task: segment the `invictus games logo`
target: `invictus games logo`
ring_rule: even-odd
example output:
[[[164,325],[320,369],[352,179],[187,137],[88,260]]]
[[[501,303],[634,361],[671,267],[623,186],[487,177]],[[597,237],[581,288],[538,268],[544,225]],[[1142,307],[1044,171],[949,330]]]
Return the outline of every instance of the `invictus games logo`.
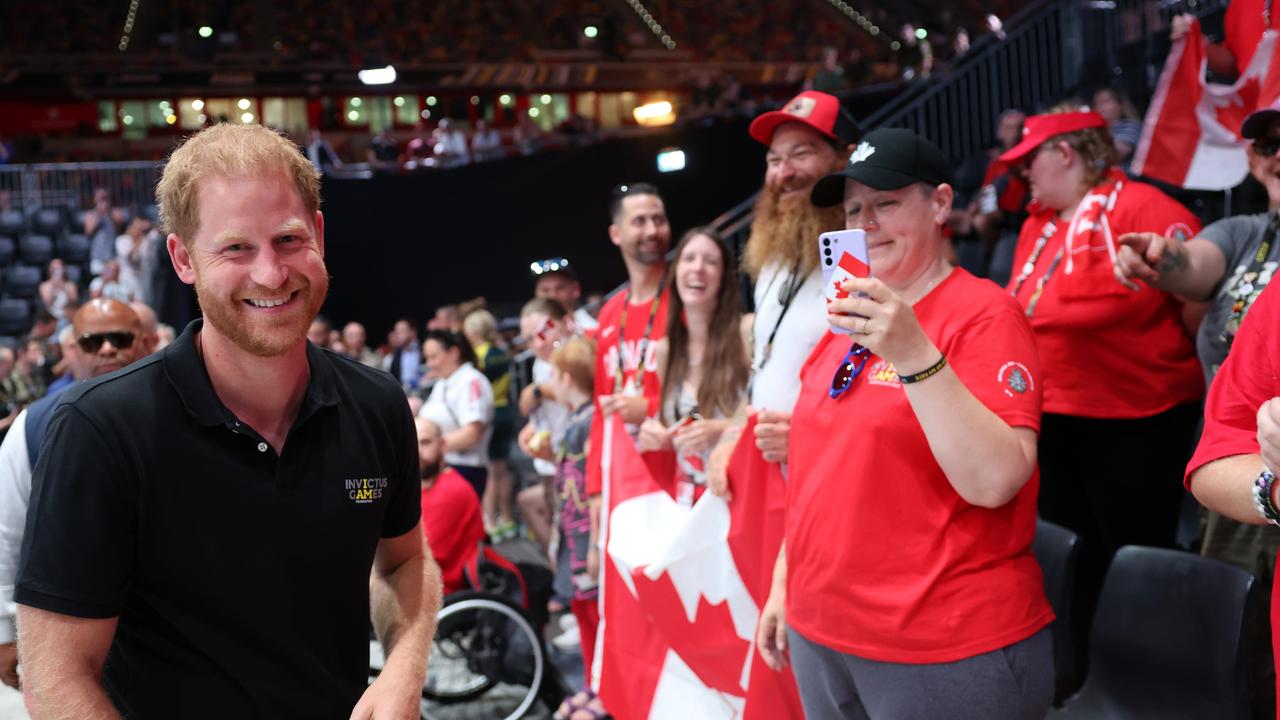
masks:
[[[357,504],[367,504],[382,498],[384,491],[388,485],[387,477],[376,478],[344,479],[344,485],[350,500]]]
[[[1012,361],[1004,364],[997,373],[997,381],[1005,386],[1004,391],[1009,397],[1013,397],[1015,393],[1020,395],[1025,393],[1029,390],[1034,390],[1034,380],[1029,370],[1021,363]]]

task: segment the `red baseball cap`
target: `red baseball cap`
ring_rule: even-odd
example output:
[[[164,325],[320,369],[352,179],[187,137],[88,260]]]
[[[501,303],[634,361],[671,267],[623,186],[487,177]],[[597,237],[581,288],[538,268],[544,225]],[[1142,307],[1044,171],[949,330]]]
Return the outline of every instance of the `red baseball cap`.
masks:
[[[782,109],[766,112],[756,117],[749,126],[749,135],[758,142],[769,146],[776,127],[789,122],[799,122],[809,126],[831,139],[841,143],[852,143],[860,133],[856,123],[840,105],[839,100],[833,95],[816,91],[806,91],[791,99]]]
[[[1085,129],[1107,127],[1107,122],[1098,113],[1090,111],[1057,113],[1030,116],[1025,121],[1023,131],[1023,139],[1015,146],[1001,155],[999,161],[1007,163],[1016,162],[1048,140],[1059,135]]]

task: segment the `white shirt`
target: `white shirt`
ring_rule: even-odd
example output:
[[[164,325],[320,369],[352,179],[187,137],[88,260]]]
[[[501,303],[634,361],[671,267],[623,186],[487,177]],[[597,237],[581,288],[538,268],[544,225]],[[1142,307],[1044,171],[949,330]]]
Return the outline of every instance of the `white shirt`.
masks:
[[[473,422],[481,422],[484,427],[483,435],[479,442],[464,451],[455,451],[446,447],[445,462],[450,465],[476,466],[483,467],[489,463],[488,447],[492,432],[492,422],[494,413],[492,387],[487,378],[470,363],[464,363],[448,377],[440,380],[435,383],[427,400],[418,416],[431,421],[438,426],[443,434],[451,433]]]
[[[530,421],[539,432],[545,430],[551,432],[550,445],[553,451],[560,446],[571,412],[568,407],[557,401],[544,400],[540,402],[530,415]],[[539,385],[546,383],[551,379],[555,367],[550,362],[535,358],[531,371],[532,382]],[[532,458],[535,471],[539,476],[547,477],[556,475],[556,466],[553,462],[539,458]]]
[[[783,295],[791,284],[791,270],[772,262],[763,268],[755,287],[755,314],[753,338],[753,371],[750,402],[752,408],[791,411],[800,391],[800,369],[817,343],[828,330],[821,270],[818,266],[800,287],[789,307],[783,316]],[[765,348],[776,325],[777,330],[769,357],[765,359]]]
[[[13,619],[13,595],[31,490],[32,474],[26,442],[25,424],[28,412],[24,408],[15,419],[0,446],[0,643],[15,642]]]
[[[596,329],[598,326],[598,321],[585,307],[580,307],[574,311],[574,321],[579,331],[584,332]]]

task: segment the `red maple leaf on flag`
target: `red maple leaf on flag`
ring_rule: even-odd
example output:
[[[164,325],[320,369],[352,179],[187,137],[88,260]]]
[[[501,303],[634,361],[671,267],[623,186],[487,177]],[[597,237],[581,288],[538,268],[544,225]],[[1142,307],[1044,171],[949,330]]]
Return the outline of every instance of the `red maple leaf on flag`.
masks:
[[[725,662],[726,658],[741,658],[744,662],[751,651],[751,642],[738,636],[727,601],[711,604],[705,595],[700,596],[693,621],[689,621],[683,604],[670,576],[664,572],[655,580],[650,579],[639,567],[632,574],[638,599],[653,623],[659,630],[672,648],[707,687],[732,695],[741,696],[744,691],[741,686],[742,664]]]
[[[1257,108],[1261,88],[1258,76],[1250,76],[1241,83],[1237,96],[1233,97],[1227,104],[1216,108],[1215,113],[1219,123],[1239,138],[1239,131],[1245,118]]]

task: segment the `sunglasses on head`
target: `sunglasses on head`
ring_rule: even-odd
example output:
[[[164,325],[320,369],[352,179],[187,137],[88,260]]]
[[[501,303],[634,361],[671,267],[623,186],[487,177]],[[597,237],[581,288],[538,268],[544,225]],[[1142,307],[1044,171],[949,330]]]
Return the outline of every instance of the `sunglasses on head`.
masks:
[[[101,333],[85,333],[77,338],[77,343],[81,350],[88,353],[95,353],[99,351],[105,342],[110,342],[113,347],[122,350],[130,348],[134,341],[135,337],[134,333],[123,331],[114,331]]]
[[[1266,157],[1275,155],[1277,151],[1280,151],[1280,138],[1272,137],[1256,138],[1252,144],[1252,148],[1255,154]]]
[[[855,342],[843,358],[833,377],[829,393],[830,398],[835,399],[839,397],[850,388],[854,379],[858,377],[863,370],[870,352],[867,348]]]
[[[539,276],[548,273],[555,272],[568,271],[570,263],[566,258],[560,257],[536,261],[530,264],[530,269],[535,276]]]

